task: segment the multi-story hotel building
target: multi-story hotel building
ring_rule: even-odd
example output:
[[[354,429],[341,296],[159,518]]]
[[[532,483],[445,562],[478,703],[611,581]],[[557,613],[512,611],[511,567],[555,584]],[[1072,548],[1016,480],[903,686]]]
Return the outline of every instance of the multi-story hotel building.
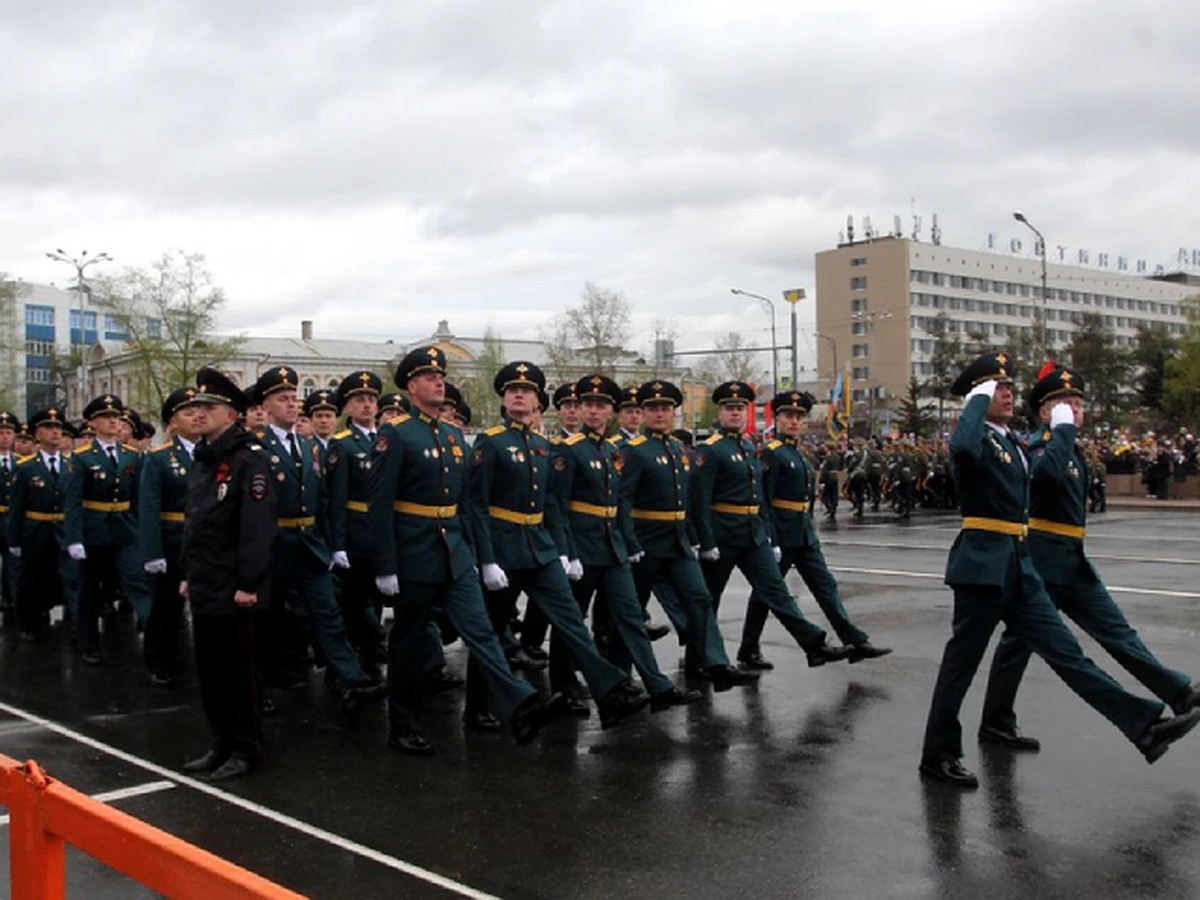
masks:
[[[1161,324],[1172,334],[1183,334],[1187,324],[1183,300],[1200,292],[1191,279],[1180,276],[1136,276],[1114,271],[1047,262],[1046,297],[1042,298],[1042,259],[950,247],[893,236],[843,243],[816,256],[816,330],[825,340],[818,342],[818,371],[824,375],[849,366],[856,418],[870,417],[878,428],[887,426],[913,375],[922,381],[932,375],[933,320],[945,310],[950,333],[965,341],[969,335],[982,335],[992,346],[1003,347],[1023,332],[1033,336],[1036,315],[1044,303],[1047,346],[1062,354],[1084,313],[1099,313],[1121,347],[1133,346],[1138,328]]]

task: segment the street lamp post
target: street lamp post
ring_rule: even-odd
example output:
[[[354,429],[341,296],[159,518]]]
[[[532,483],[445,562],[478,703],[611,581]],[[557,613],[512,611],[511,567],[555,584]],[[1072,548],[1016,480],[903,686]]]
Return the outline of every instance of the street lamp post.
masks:
[[[1045,240],[1042,234],[1026,217],[1021,211],[1013,211],[1013,218],[1027,227],[1037,236],[1041,262],[1041,312],[1038,333],[1038,349],[1043,361],[1048,358],[1047,323],[1047,249]]]
[[[773,301],[764,296],[735,288],[731,288],[732,294],[750,297],[766,304],[769,308],[771,317],[772,353],[772,368],[773,380],[772,393],[778,393],[778,351],[776,325],[775,305]]]
[[[53,252],[46,252],[46,256],[52,260],[67,264],[75,270],[76,278],[76,289],[78,293],[81,355],[80,376],[80,391],[81,403],[86,403],[88,399],[88,376],[86,326],[86,296],[87,292],[85,272],[88,267],[101,262],[113,261],[105,251],[90,257],[85,249],[78,257],[70,257],[59,247]]]
[[[855,312],[850,315],[854,321],[864,323],[864,335],[869,335],[873,329],[875,322],[893,319],[893,313],[889,311],[881,312]],[[867,377],[868,409],[868,421],[870,433],[874,433],[875,407],[875,387],[871,384],[871,379]],[[849,390],[848,384],[845,389]]]

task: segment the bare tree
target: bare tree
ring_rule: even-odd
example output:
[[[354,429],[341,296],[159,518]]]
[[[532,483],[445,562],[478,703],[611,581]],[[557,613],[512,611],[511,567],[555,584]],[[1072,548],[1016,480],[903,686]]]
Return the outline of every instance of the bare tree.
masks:
[[[22,283],[10,280],[4,273],[0,273],[0,408],[11,409],[16,397],[12,387],[25,379],[23,362],[25,357],[24,343],[20,338],[23,322],[19,321],[19,299],[28,289]]]
[[[565,324],[579,355],[585,360],[589,368],[599,371],[610,370],[623,353],[622,348],[628,339],[630,324],[630,304],[620,293],[605,289],[591,282],[586,282],[579,306],[568,309],[565,313]]]
[[[487,427],[499,421],[498,401],[494,393],[493,382],[496,374],[506,363],[502,340],[489,324],[484,334],[482,351],[477,359],[473,374],[460,380],[452,376],[451,379],[460,390],[472,410],[472,427]]]
[[[578,368],[575,350],[573,349],[571,332],[565,314],[551,319],[546,327],[539,330],[539,336],[544,344],[547,357],[547,373],[553,383],[561,383],[569,379],[574,368]]]
[[[755,370],[755,352],[747,346],[745,337],[739,332],[730,331],[716,340],[714,344],[715,353],[711,356],[705,357],[699,367],[699,373],[705,381],[715,384],[731,381],[753,382]]]

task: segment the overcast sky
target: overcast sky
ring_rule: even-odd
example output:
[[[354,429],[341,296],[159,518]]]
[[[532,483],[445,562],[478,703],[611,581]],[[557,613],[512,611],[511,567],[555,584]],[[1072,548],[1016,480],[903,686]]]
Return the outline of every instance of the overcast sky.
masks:
[[[936,212],[946,245],[983,249],[990,231],[1005,241],[1023,234],[1010,212],[1019,207],[1056,244],[1173,265],[1179,247],[1200,247],[1200,59],[1194,3],[1181,0],[1009,0],[1005,2],[585,2],[340,2],[224,0],[99,3],[5,0],[1,20],[0,271],[27,281],[65,284],[70,273],[44,258],[46,249],[108,251],[120,265],[144,266],[170,247],[203,253],[230,300],[222,326],[257,334],[298,334],[300,318],[315,319],[318,336],[418,338],[445,317],[459,334],[478,335],[489,323],[507,337],[533,337],[554,312],[575,303],[586,280],[624,293],[635,309],[636,347],[650,347],[654,319],[674,320],[681,349],[706,346],[730,328],[769,344],[769,319],[758,303],[730,295],[731,286],[777,298],[786,287],[813,288],[814,253],[835,245],[849,213],[888,232],[897,213],[910,232],[912,210],[924,218],[924,237]]]

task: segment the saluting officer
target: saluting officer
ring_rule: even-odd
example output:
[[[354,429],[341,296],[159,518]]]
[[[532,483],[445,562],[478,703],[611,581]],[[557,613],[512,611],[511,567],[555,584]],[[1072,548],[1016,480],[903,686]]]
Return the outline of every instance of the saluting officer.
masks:
[[[623,466],[620,484],[621,521],[625,530],[624,539],[641,605],[645,606],[651,591],[662,580],[668,584],[686,619],[687,667],[691,673],[710,678],[717,692],[756,682],[759,675],[734,669],[729,662],[715,616],[715,609],[693,548],[693,532],[689,523],[691,463],[683,445],[671,435],[676,407],[682,404],[682,393],[673,383],[657,379],[638,388],[645,414],[645,432],[620,445]]]
[[[295,429],[299,411],[296,396],[298,380],[295,370],[284,365],[267,370],[257,381],[270,422],[262,441],[271,469],[277,499],[278,531],[273,550],[274,571],[272,589],[277,604],[292,602],[307,623],[309,636],[328,664],[334,686],[346,710],[385,696],[385,685],[368,677],[349,643],[333,591],[331,573],[332,555],[326,540],[321,498],[323,471],[318,442],[298,436]]]
[[[1029,406],[1044,423],[1030,444],[1031,477],[1028,551],[1052,601],[1144,686],[1180,714],[1200,704],[1200,692],[1193,688],[1189,676],[1165,667],[1145,645],[1113,599],[1086,554],[1085,541],[1089,470],[1077,440],[1085,415],[1085,380],[1076,370],[1048,365],[1030,393]],[[1025,750],[1039,749],[1036,739],[1020,734],[1016,726],[1015,698],[1030,655],[1029,649],[1012,630],[1005,630],[993,658],[979,733],[980,741]]]
[[[473,555],[459,510],[466,462],[462,431],[438,417],[444,401],[445,353],[435,345],[414,349],[402,359],[395,372],[396,383],[410,392],[414,413],[382,424],[374,446],[371,471],[370,529],[378,588],[394,603],[395,617],[389,637],[388,695],[389,747],[412,755],[430,755],[436,751],[420,732],[422,690],[428,655],[428,625],[432,608],[440,606],[471,652],[470,690],[481,694],[489,690],[518,743],[529,743],[563,708],[562,696],[542,700],[532,686],[512,674],[485,608]],[[469,727],[492,727],[486,719],[472,723],[472,715],[486,712],[486,704],[477,698],[465,717]]]
[[[9,512],[12,484],[17,461],[14,449],[15,437],[21,426],[19,419],[11,412],[0,412],[0,518],[0,523],[6,520]],[[0,611],[9,612],[15,610],[15,601],[17,586],[17,571],[20,563],[9,554],[6,528],[0,526],[0,559],[3,567],[0,576]]]
[[[209,751],[183,765],[184,772],[207,773],[215,781],[246,775],[260,763],[264,748],[259,674],[256,662],[256,611],[270,602],[270,566],[276,531],[275,493],[265,453],[256,436],[242,427],[237,418],[246,411],[246,396],[223,374],[207,367],[197,372],[197,391],[192,401],[201,407],[193,415],[193,429],[201,435],[190,470],[180,561],[183,574],[180,590],[191,605],[196,664],[202,704],[212,734]]]
[[[140,550],[144,570],[151,580],[152,602],[144,637],[144,656],[152,686],[165,688],[173,685],[179,670],[179,647],[183,600],[178,588],[184,577],[180,558],[186,509],[187,489],[196,443],[200,437],[194,387],[182,387],[172,392],[163,403],[160,415],[167,430],[167,441],[150,451],[143,459],[138,498]]]
[[[812,518],[816,495],[816,477],[798,442],[815,399],[806,392],[789,391],[772,397],[771,406],[776,425],[776,439],[767,443],[762,452],[765,508],[771,518],[771,532],[780,551],[779,570],[783,578],[794,565],[842,643],[850,648],[848,660],[852,663],[889,654],[892,650],[871,645],[867,634],[852,622],[840,598],[836,581],[827,566]],[[745,668],[770,669],[774,667],[761,655],[760,640],[769,609],[753,591],[748,603],[738,660]]]
[[[117,395],[105,394],[92,400],[84,409],[84,416],[96,437],[74,450],[73,476],[66,481],[64,492],[65,525],[68,554],[81,564],[80,614],[77,632],[84,663],[92,665],[100,664],[98,619],[102,609],[115,602],[117,583],[121,584],[142,626],[148,617],[150,604],[137,547],[137,490],[141,460],[137,450],[118,441],[125,406]]]
[[[40,641],[49,622],[48,609],[66,599],[74,629],[79,623],[78,594],[68,584],[77,579],[76,566],[66,552],[64,488],[75,472],[72,458],[61,453],[60,446],[65,414],[61,408],[52,406],[35,412],[29,420],[29,426],[37,443],[34,452],[19,461],[13,480],[8,519],[8,537],[9,555],[20,560],[16,601],[18,625],[23,641]],[[71,645],[81,649],[74,632]]]
[[[565,526],[558,536],[559,547],[568,557],[568,579],[582,615],[586,616],[592,597],[598,592],[606,598],[605,613],[611,622],[615,640],[611,658],[627,670],[630,664],[635,665],[650,696],[652,712],[692,702],[702,697],[698,691],[681,691],[659,669],[644,622],[644,613],[638,601],[620,521],[619,490],[622,466],[618,449],[605,440],[608,428],[621,388],[609,378],[598,374],[584,377],[573,386],[572,395],[582,407],[581,430],[555,444],[552,456],[551,496],[561,510],[558,519]],[[552,684],[561,685],[576,704],[583,704],[572,667],[558,637],[552,640],[550,673]]]
[[[919,769],[923,776],[969,790],[979,786],[977,777],[963,766],[960,708],[996,624],[1001,620],[1052,667],[1058,676],[1124,733],[1151,763],[1163,755],[1171,743],[1198,724],[1200,709],[1173,718],[1160,720],[1164,704],[1131,695],[1087,658],[1056,610],[1033,563],[1026,538],[1029,479],[1025,451],[1007,428],[1013,414],[1013,360],[1005,353],[986,353],[974,360],[950,387],[953,394],[967,398],[950,444],[963,519],[962,528],[949,553],[945,580],[954,590],[953,633],[945,649],[931,703]]]
[[[357,649],[364,669],[369,673],[376,672],[385,659],[378,653],[385,636],[379,617],[383,599],[375,586],[369,529],[371,454],[375,439],[377,404],[382,386],[379,376],[362,369],[346,376],[337,388],[336,403],[349,419],[347,428],[334,434],[326,451],[329,504],[329,528],[333,565],[340,570],[339,602],[350,643]]]
[[[544,391],[545,375],[532,362],[520,361],[507,364],[494,378],[494,387],[508,413],[510,423],[489,429],[477,439],[473,449],[466,493],[466,507],[493,623],[499,635],[507,626],[518,594],[523,591],[550,621],[554,638],[561,641],[574,666],[579,669],[597,702],[603,729],[612,727],[647,705],[648,697],[628,680],[626,674],[600,656],[572,596],[566,573],[568,561],[551,536],[557,522],[545,523],[546,514],[555,515],[557,508],[547,505],[551,443],[528,427],[540,392]]]

